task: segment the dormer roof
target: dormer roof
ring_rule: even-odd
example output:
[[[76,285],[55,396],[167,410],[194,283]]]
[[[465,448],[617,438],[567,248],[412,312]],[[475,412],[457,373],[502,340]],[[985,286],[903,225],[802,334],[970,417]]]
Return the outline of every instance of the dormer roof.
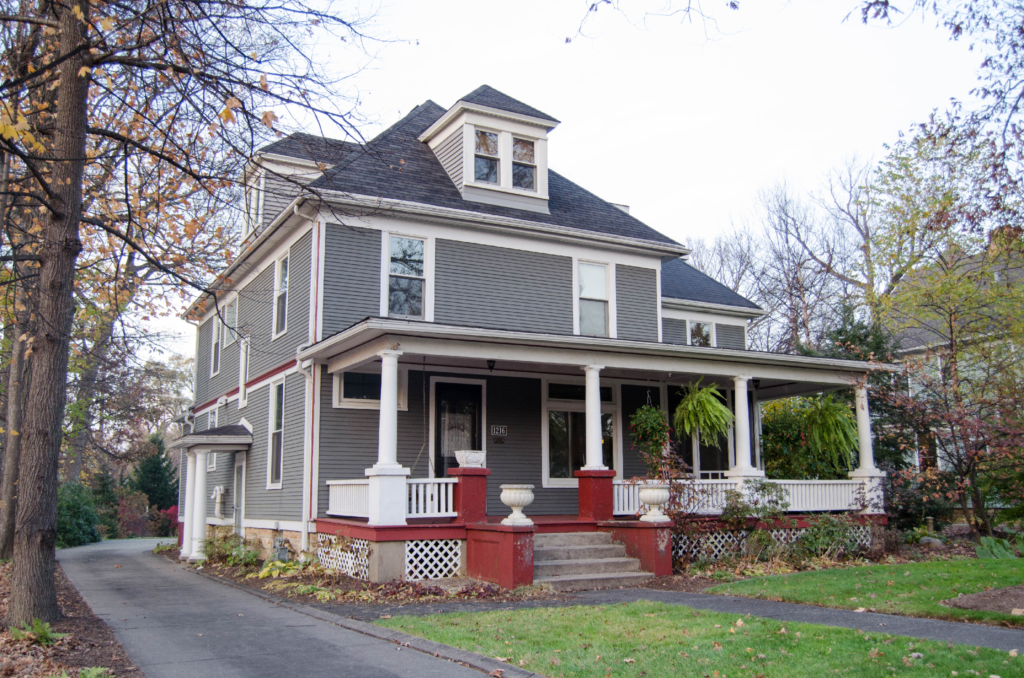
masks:
[[[487,85],[483,85],[463,97],[458,101],[477,104],[491,108],[550,121],[557,124],[561,121],[513,98]]]

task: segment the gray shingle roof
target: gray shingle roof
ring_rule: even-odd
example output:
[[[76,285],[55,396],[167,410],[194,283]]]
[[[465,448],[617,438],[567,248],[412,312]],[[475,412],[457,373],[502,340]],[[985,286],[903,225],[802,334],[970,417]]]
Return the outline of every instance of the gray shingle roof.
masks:
[[[360,149],[361,145],[357,143],[333,139],[302,133],[294,133],[260,149],[260,153],[268,153],[328,164],[335,164],[352,152]]]
[[[401,120],[369,142],[358,151],[349,152],[321,177],[311,183],[309,188],[314,191],[318,188],[412,202],[573,228],[611,235],[635,238],[661,243],[678,244],[674,241],[553,171],[549,171],[549,214],[464,200],[428,145],[417,140],[420,134],[445,113],[445,109],[430,100],[415,108]]]
[[[232,425],[222,426],[193,433],[187,435],[194,435],[206,437],[224,437],[247,436],[252,434],[244,425]]]
[[[491,87],[487,85],[483,85],[472,92],[464,96],[460,100],[514,113],[549,120],[558,124],[560,121]]]
[[[761,309],[757,305],[734,291],[693,267],[680,258],[662,263],[661,280],[661,292],[663,297],[692,301],[719,304],[754,309]]]

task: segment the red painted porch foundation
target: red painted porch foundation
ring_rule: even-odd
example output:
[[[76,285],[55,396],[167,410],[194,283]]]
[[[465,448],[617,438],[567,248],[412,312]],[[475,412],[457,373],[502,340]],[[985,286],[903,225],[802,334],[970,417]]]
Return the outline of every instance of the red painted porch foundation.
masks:
[[[447,469],[447,474],[458,478],[455,488],[454,497],[455,509],[461,522],[468,524],[487,522],[486,508],[487,478],[492,471],[485,468],[460,468]]]
[[[507,589],[533,584],[534,538],[534,526],[517,526],[481,524],[466,527],[467,561],[466,559],[467,576],[496,584]]]
[[[640,560],[641,570],[652,573],[656,576],[667,576],[672,574],[672,547],[671,530],[674,524],[670,522],[661,522],[655,523],[639,521],[606,521],[598,524],[598,530],[610,533],[613,540],[624,544],[628,556]]]
[[[613,470],[593,471],[581,470],[574,473],[578,480],[578,507],[579,519],[583,521],[611,521],[613,517],[613,481],[617,472]]]

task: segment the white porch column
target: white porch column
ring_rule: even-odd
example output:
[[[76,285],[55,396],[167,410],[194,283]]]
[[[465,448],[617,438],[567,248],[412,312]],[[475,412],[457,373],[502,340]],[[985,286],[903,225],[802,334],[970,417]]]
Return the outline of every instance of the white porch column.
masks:
[[[855,387],[855,403],[859,450],[859,467],[848,474],[851,478],[863,480],[864,496],[867,505],[861,513],[870,514],[883,513],[882,485],[881,480],[886,474],[875,466],[873,454],[873,449],[867,387],[863,384]]]
[[[179,557],[180,560],[187,560],[192,552],[192,523],[194,516],[193,506],[195,493],[195,469],[196,465],[194,452],[185,451],[186,461],[186,491],[183,509],[184,513],[182,527],[183,533],[182,546]]]
[[[608,469],[603,463],[602,431],[601,420],[600,371],[604,366],[592,365],[584,366],[586,380],[585,385],[586,443],[585,465],[582,470],[591,471]]]
[[[397,461],[398,366],[398,358],[403,352],[392,350],[381,351],[381,389],[379,419],[378,462],[364,472],[369,480],[369,507],[368,524],[373,525],[404,525],[406,513],[406,476],[410,475],[410,470],[401,466]]]
[[[195,477],[192,507],[193,518],[192,523],[192,546],[188,561],[197,562],[205,558],[203,542],[206,536],[207,501],[206,495],[207,461],[209,452],[205,450],[197,450],[195,454],[195,462],[194,473]]]
[[[748,384],[750,377],[743,375],[734,377],[735,390],[734,395],[734,445],[735,463],[725,475],[731,477],[758,477],[764,475],[762,471],[753,467],[751,463],[750,428],[748,397]]]

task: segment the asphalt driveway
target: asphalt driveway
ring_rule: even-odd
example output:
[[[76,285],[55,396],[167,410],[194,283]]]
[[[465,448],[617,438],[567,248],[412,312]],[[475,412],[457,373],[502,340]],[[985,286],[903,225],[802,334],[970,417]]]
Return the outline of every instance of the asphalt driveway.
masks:
[[[61,567],[95,613],[110,625],[127,654],[147,678],[178,678],[198,676],[278,678],[282,676],[477,677],[484,675],[476,670],[328,623],[196,575],[150,552],[160,539],[117,540],[57,551]]]

